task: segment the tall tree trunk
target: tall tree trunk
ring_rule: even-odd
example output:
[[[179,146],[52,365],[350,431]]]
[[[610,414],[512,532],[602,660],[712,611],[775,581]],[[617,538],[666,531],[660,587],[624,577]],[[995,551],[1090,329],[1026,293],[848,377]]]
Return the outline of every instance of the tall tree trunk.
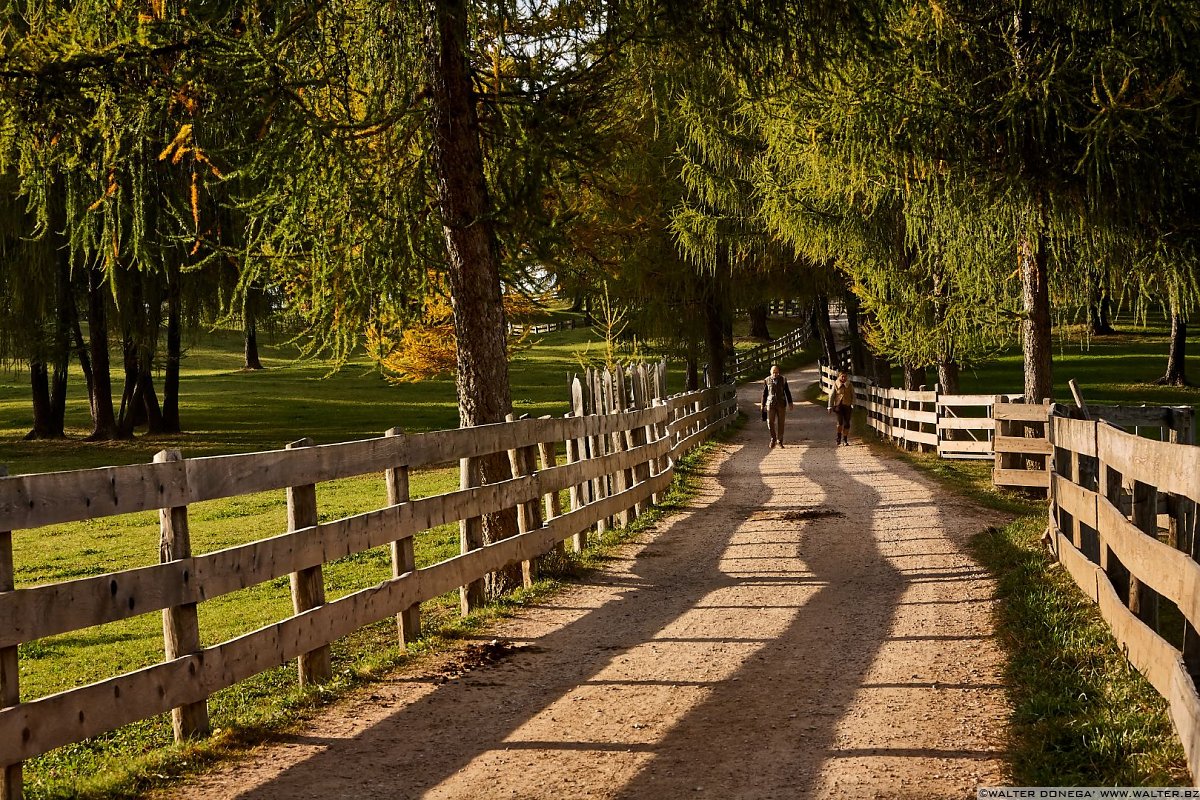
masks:
[[[860,305],[856,295],[851,291],[847,291],[845,298],[845,304],[847,316],[847,330],[849,341],[852,371],[856,374],[864,374],[866,370],[867,358],[866,348],[863,342],[860,329]]]
[[[53,371],[50,389],[51,415],[50,423],[53,437],[61,437],[65,435],[65,415],[69,365],[72,346],[72,333],[71,329],[74,307],[69,256],[64,248],[57,256],[55,324],[53,342]]]
[[[94,403],[93,378],[91,361],[88,351],[88,347],[83,335],[78,311],[73,298],[71,308],[71,324],[74,352],[80,364],[85,380],[91,418],[94,427],[96,420],[96,411]]]
[[[139,401],[138,393],[140,374],[137,356],[137,346],[133,338],[133,332],[127,328],[122,337],[122,361],[124,369],[124,382],[117,420],[118,438],[131,438],[136,427],[144,422],[144,407]]]
[[[685,364],[685,386],[688,391],[694,391],[699,388],[699,369],[698,360],[699,344],[695,339],[689,338],[687,342]]]
[[[720,306],[721,310],[722,341],[727,358],[732,358],[736,351],[736,347],[734,339],[732,310],[724,299],[726,294],[722,293]]]
[[[1187,326],[1186,320],[1173,304],[1171,312],[1171,329],[1169,354],[1166,374],[1155,382],[1160,385],[1181,386],[1186,386],[1190,385],[1187,379],[1185,366]]]
[[[828,299],[826,295],[820,294],[814,300],[812,311],[812,327],[815,335],[819,337],[822,347],[823,355],[827,363],[836,368],[837,364],[837,345],[830,318],[828,304]]]
[[[942,359],[937,366],[940,392],[947,394],[955,394],[959,393],[960,380],[960,367],[958,363],[952,359]]]
[[[882,388],[892,388],[893,384],[892,375],[892,366],[886,358],[881,356],[875,356],[873,360],[873,373],[875,382]]]
[[[1116,330],[1111,326],[1110,313],[1110,296],[1107,286],[1102,286],[1094,295],[1088,306],[1089,325],[1091,334],[1095,336],[1102,336],[1114,334]]]
[[[175,269],[168,287],[167,309],[166,355],[163,384],[163,400],[161,416],[161,429],[163,433],[181,433],[179,410],[180,370],[181,366],[181,329],[182,295],[179,270]]]
[[[912,391],[918,390],[923,386],[927,385],[927,372],[925,366],[916,366],[904,363],[904,389]]]
[[[100,266],[94,266],[88,270],[89,328],[89,348],[93,379],[92,384],[91,403],[93,410],[94,424],[93,431],[88,438],[94,440],[106,440],[118,437],[118,429],[112,398],[111,367],[108,345],[107,294],[108,290],[104,268]]]
[[[506,346],[506,323],[501,297],[498,244],[491,219],[491,205],[486,185],[472,75],[469,62],[468,15],[466,0],[426,0],[428,19],[425,60],[432,162],[445,244],[456,338],[456,383],[462,427],[502,422],[512,409]],[[483,534],[485,541],[496,541],[516,533],[516,510],[486,517]],[[506,453],[482,459],[481,480],[492,484],[512,477]],[[493,596],[520,582],[520,571],[515,565],[486,579],[485,590]]]
[[[263,368],[259,355],[257,339],[256,316],[253,308],[248,298],[244,312],[244,370],[262,370]]]
[[[726,357],[724,316],[722,298],[714,280],[712,285],[713,291],[708,292],[705,303],[705,326],[708,361],[707,375],[710,387],[724,382]]]
[[[749,335],[752,338],[770,341],[771,337],[768,328],[768,309],[767,304],[763,303],[749,307],[749,314],[750,326]]]
[[[1051,368],[1052,346],[1052,334],[1048,278],[1048,250],[1044,232],[1034,237],[1024,236],[1019,240],[1018,253],[1024,311],[1022,330],[1024,365],[1024,394],[1026,403],[1040,403],[1043,399],[1052,397]],[[1044,219],[1039,222],[1044,228]]]
[[[49,438],[53,437],[51,400],[47,364],[40,359],[31,359],[30,364],[30,378],[32,399],[33,421],[32,430],[24,437],[28,440]]]
[[[154,384],[152,371],[149,365],[141,365],[139,377],[138,394],[139,404],[143,410],[144,419],[147,426],[147,434],[160,434],[164,433],[163,417]]]

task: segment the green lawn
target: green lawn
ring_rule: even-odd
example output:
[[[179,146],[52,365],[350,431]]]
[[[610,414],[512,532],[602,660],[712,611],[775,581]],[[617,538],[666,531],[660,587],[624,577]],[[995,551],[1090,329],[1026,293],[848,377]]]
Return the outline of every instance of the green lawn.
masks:
[[[1126,319],[1116,324],[1118,333],[1110,336],[1085,338],[1077,327],[1064,329],[1056,336],[1053,363],[1054,400],[1067,403],[1073,402],[1068,381],[1074,377],[1087,401],[1108,404],[1195,405],[1200,402],[1200,389],[1157,386],[1152,383],[1165,373],[1169,340],[1169,325],[1163,321],[1150,320],[1146,326],[1139,326]],[[988,364],[962,370],[960,391],[964,393],[1023,392],[1022,356],[1019,348],[1014,348]],[[1200,332],[1194,326],[1188,338],[1187,370],[1192,379],[1200,383]],[[936,380],[936,374],[930,370],[930,382]]]

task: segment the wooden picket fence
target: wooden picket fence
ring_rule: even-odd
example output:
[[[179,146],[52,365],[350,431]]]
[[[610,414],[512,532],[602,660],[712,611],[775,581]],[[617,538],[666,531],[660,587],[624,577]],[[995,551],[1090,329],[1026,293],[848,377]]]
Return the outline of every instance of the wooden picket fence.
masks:
[[[1192,445],[1192,419],[1165,419],[1157,432],[1145,423],[1138,425],[1162,440],[1143,438],[1107,422],[1066,417],[1066,410],[1056,405],[1049,422],[1050,488],[1049,523],[1056,556],[1084,593],[1095,603],[1130,662],[1168,702],[1170,716],[1181,740],[1194,781],[1200,780],[1200,701],[1195,684],[1200,672],[1200,572],[1196,509],[1200,496],[1200,449]]]
[[[208,732],[207,697],[251,676],[296,659],[302,683],[329,679],[329,643],[367,625],[395,616],[402,645],[419,635],[421,603],[458,588],[464,613],[482,600],[483,576],[520,562],[527,582],[535,573],[537,559],[568,540],[584,548],[590,527],[630,521],[671,483],[677,458],[734,420],[737,402],[732,384],[666,397],[663,365],[593,374],[572,383],[573,412],[562,418],[525,419],[470,428],[406,434],[395,428],[381,438],[317,446],[303,440],[278,451],[188,459],[171,450],[157,454],[154,463],[0,478],[0,800],[14,800],[22,795],[21,761],[139,720],[170,712],[178,740]],[[133,513],[160,509],[161,564],[90,577],[14,589],[12,536],[47,525]],[[164,662],[60,693],[20,702],[18,645],[158,611],[164,616]],[[189,504],[286,488],[289,531],[264,539],[204,554],[192,553],[188,525]],[[295,614],[265,627],[213,646],[201,646],[196,604],[283,576],[290,576]],[[315,486],[320,482],[381,472],[389,490],[387,507],[328,522],[318,522]],[[393,578],[328,602],[324,594],[322,564],[381,545],[391,545]],[[428,567],[415,567],[413,535],[457,520],[460,528],[461,554]],[[409,470],[457,462],[460,467],[460,490],[414,500],[409,498]],[[485,545],[482,517],[516,508],[519,533]],[[484,458],[507,457],[513,477],[484,485],[480,478]],[[559,493],[569,491],[570,510],[562,510]]]

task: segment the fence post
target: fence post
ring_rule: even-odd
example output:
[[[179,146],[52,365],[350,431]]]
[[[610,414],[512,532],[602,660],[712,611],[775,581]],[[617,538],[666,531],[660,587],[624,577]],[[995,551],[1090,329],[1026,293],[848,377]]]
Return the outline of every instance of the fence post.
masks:
[[[164,644],[164,660],[169,661],[201,651],[196,603],[189,603],[165,609],[162,613]],[[160,562],[165,563],[192,558],[187,506],[160,508]],[[175,741],[183,741],[205,736],[210,728],[206,701],[202,700],[172,709],[171,716]],[[177,450],[162,450],[153,457],[155,464],[182,461],[182,454]],[[191,571],[186,570],[185,581]]]
[[[517,514],[518,534],[523,534],[541,527],[540,510],[540,497],[517,505]],[[519,446],[508,451],[511,471],[514,479],[528,476],[536,471],[530,451],[535,445]],[[521,561],[522,580],[523,586],[527,588],[531,587],[538,577],[538,562],[537,557]],[[510,423],[514,421],[513,414],[509,413],[505,420]],[[526,419],[529,415],[524,415],[521,419]]]
[[[460,552],[464,554],[483,547],[483,517],[477,516],[460,520]],[[483,605],[485,599],[484,578],[480,577],[460,588],[460,611],[463,617]],[[467,490],[480,486],[482,482],[479,457],[460,458],[460,490]]]
[[[1128,571],[1104,541],[1103,534],[1100,538],[1100,566],[1106,573],[1122,602],[1128,605],[1130,597],[1130,576]],[[1108,466],[1100,449],[1097,446],[1097,456],[1099,463],[1100,493],[1120,511],[1122,504],[1122,477],[1120,473]]]
[[[577,439],[567,439],[566,446],[568,463],[577,463],[586,458],[586,449],[590,438],[581,434]],[[582,422],[585,416],[584,387],[577,376],[572,383],[571,391],[573,416]],[[571,487],[570,496],[572,512],[580,509],[587,501],[587,496],[593,484],[590,480]],[[572,538],[572,546],[575,553],[583,552],[587,545],[587,528],[576,531]]]
[[[388,505],[394,505],[410,502],[409,477],[409,466],[405,464],[385,470]],[[390,545],[393,578],[416,570],[413,536],[394,541]],[[397,623],[399,643],[403,648],[417,641],[420,635],[420,603],[415,604],[397,614]],[[403,430],[398,427],[393,427],[384,434],[389,437],[403,437]]]
[[[1132,523],[1147,535],[1157,540],[1157,486],[1134,480],[1132,488]],[[1138,618],[1157,631],[1157,619],[1158,615],[1157,600],[1158,595],[1135,575],[1130,574],[1129,608]]]
[[[590,414],[601,416],[605,414],[606,405],[605,398],[604,382],[599,370],[590,370],[591,384],[591,401],[589,405]],[[590,458],[597,459],[603,457],[606,453],[606,447],[607,437],[601,433],[590,438]],[[600,475],[593,479],[594,490],[593,499],[599,501],[609,496],[608,475]],[[605,517],[598,520],[595,524],[596,534],[603,535],[609,528],[609,518]]]
[[[0,708],[15,706],[20,702],[18,645],[0,648]],[[20,800],[23,793],[23,768],[20,762],[9,764],[0,756],[0,800]],[[15,574],[11,531],[0,531],[0,595],[15,590]],[[6,466],[0,465],[0,478],[7,477],[8,471]]]
[[[557,465],[557,442],[538,442],[538,453],[540,468],[543,471],[554,469]],[[544,520],[548,522],[562,515],[562,506],[560,494],[558,490],[545,494]],[[560,540],[554,543],[554,551],[560,554],[565,553],[564,541]],[[551,416],[547,415],[538,419],[551,420]]]
[[[623,415],[626,410],[626,404],[624,380],[624,372],[620,364],[616,364],[612,373],[606,370],[605,374],[608,390],[608,411],[613,414]],[[632,482],[632,471],[628,469],[616,469],[613,474],[616,494],[629,490]],[[610,435],[613,454],[624,452],[627,448],[626,433],[622,431],[615,431]],[[621,527],[626,527],[635,519],[631,508],[624,508],[616,516]]]
[[[296,615],[325,604],[322,566],[318,564],[301,570],[290,575],[291,592],[294,611]],[[306,484],[287,488],[288,530],[293,531],[317,525],[318,519],[315,484]],[[297,660],[300,685],[327,682],[332,679],[329,645],[323,645],[307,653],[300,655]],[[288,450],[312,446],[312,440],[306,437],[286,445]]]
[[[639,364],[631,371],[634,411],[640,413],[648,407],[647,396],[647,381],[645,365]],[[650,440],[648,433],[650,429],[649,426],[643,426],[629,432],[629,444],[631,448],[637,448],[647,444]],[[633,477],[636,484],[640,484],[649,479],[649,462],[641,462],[634,467]],[[640,516],[647,511],[646,500],[639,500],[634,508],[635,514]]]

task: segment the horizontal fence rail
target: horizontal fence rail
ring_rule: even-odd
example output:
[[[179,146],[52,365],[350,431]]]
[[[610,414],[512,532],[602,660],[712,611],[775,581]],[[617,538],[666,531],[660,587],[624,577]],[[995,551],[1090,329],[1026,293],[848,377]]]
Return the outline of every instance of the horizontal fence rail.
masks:
[[[206,734],[208,697],[253,675],[297,659],[301,682],[329,680],[328,645],[364,626],[397,616],[401,645],[417,636],[420,604],[459,588],[464,614],[479,602],[483,576],[520,562],[526,583],[535,577],[537,560],[569,539],[582,549],[590,528],[631,521],[670,485],[678,458],[731,422],[737,412],[734,386],[727,385],[666,397],[664,365],[592,372],[572,383],[572,413],[562,418],[523,419],[471,428],[408,434],[395,430],[381,438],[319,446],[302,441],[277,451],[188,459],[166,450],[150,464],[0,478],[0,542],[0,762],[4,800],[21,796],[21,761],[136,721],[171,711],[177,739]],[[12,537],[41,526],[131,513],[159,508],[162,536],[162,563],[95,576],[18,588],[13,587]],[[164,662],[58,693],[19,703],[17,648],[20,644],[149,613],[164,615]],[[203,554],[191,554],[186,522],[189,504],[273,489],[288,489],[289,529],[275,536]],[[197,603],[290,575],[295,614],[229,641],[202,647],[196,620]],[[386,477],[388,506],[325,523],[317,521],[315,485],[329,480],[381,473]],[[321,565],[380,545],[391,545],[394,577],[330,601],[325,601]],[[413,561],[412,538],[419,533],[457,520],[463,548],[459,555],[421,569]],[[459,461],[461,489],[412,501],[407,495],[409,470]],[[517,509],[517,534],[484,544],[481,518],[512,509]],[[478,478],[481,458],[507,456],[511,477],[484,484]],[[563,509],[560,493],[569,492],[570,509]]]
[[[1180,425],[1169,431],[1166,442],[1143,438],[1105,422],[1067,418],[1056,413],[1049,421],[1050,483],[1049,523],[1056,555],[1081,590],[1094,602],[1131,662],[1168,703],[1170,715],[1183,746],[1194,782],[1200,777],[1200,699],[1195,686],[1200,673],[1200,572],[1196,506],[1200,498],[1200,448],[1184,442],[1192,437],[1191,429]],[[1137,412],[1145,422],[1153,418],[1149,413]]]

